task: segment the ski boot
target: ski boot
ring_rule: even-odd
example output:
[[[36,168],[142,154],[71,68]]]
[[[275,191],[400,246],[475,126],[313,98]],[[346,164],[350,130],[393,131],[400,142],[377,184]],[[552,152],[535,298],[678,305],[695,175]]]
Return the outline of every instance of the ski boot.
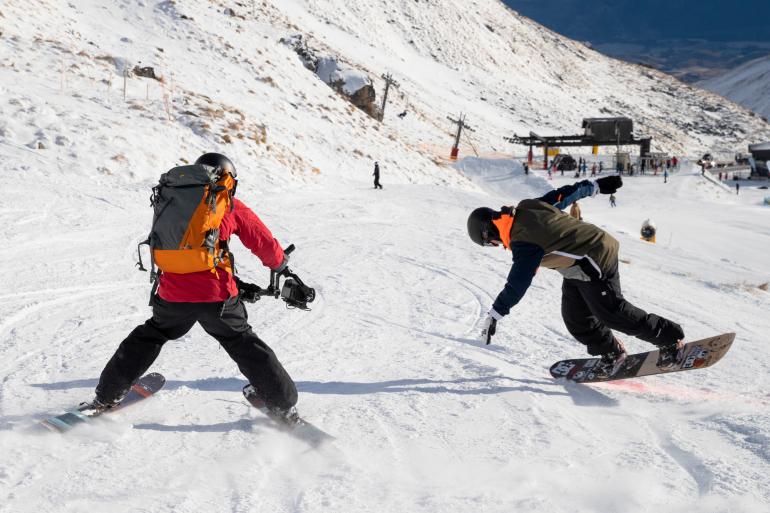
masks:
[[[83,402],[79,404],[77,410],[83,414],[89,416],[97,416],[119,404],[120,400],[113,403],[108,403],[100,401],[98,398],[94,398],[91,402]]]
[[[683,349],[684,345],[682,340],[678,340],[677,342],[670,344],[659,346],[659,354],[656,366],[662,370],[669,370],[674,368],[682,361],[683,355]]]
[[[128,393],[130,389],[127,389],[122,392],[113,400],[105,400],[98,397],[98,394],[91,402],[84,402],[80,403],[77,409],[85,415],[92,416],[99,415],[107,410],[117,407],[122,401]]]
[[[283,408],[272,406],[268,406],[260,396],[256,388],[250,384],[243,387],[243,393],[249,403],[276,422],[289,428],[304,425],[304,421],[300,417],[295,407]]]
[[[627,357],[627,353],[624,346],[620,340],[613,336],[613,348],[609,351],[601,355],[600,361],[595,367],[593,373],[600,378],[607,378],[613,376],[617,371],[621,369],[624,364]]]

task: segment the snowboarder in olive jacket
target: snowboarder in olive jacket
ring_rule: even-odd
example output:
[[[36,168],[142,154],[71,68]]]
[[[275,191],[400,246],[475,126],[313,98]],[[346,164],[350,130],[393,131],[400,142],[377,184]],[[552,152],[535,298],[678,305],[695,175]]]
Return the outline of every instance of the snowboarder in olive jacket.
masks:
[[[568,331],[587,348],[589,354],[601,357],[600,371],[610,375],[619,369],[626,356],[624,345],[612,334],[614,329],[659,346],[661,356],[657,364],[663,368],[673,366],[681,356],[683,330],[679,325],[658,315],[647,313],[626,300],[621,292],[618,270],[618,241],[600,228],[567,215],[561,211],[579,199],[594,196],[598,193],[613,194],[622,184],[621,176],[610,176],[593,181],[586,180],[551,191],[539,198],[522,200],[516,207],[504,207],[499,211],[483,207],[472,211],[467,224],[470,238],[481,246],[501,246],[512,252],[513,264],[504,287],[497,297],[483,324],[482,339],[488,345],[499,321],[523,298],[539,266],[554,269],[563,274],[562,297],[562,316]]]

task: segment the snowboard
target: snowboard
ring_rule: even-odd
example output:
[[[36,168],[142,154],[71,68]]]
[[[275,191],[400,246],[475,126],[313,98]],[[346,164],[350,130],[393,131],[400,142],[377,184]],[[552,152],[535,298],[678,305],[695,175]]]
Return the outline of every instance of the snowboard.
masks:
[[[161,389],[165,383],[165,378],[161,374],[155,373],[150,373],[140,378],[131,388],[128,393],[119,404],[107,410],[97,411],[92,409],[86,404],[57,416],[42,420],[40,423],[46,428],[55,432],[64,433],[81,424],[86,423],[95,418],[105,414],[113,413],[153,395]]]
[[[256,408],[266,415],[271,421],[274,427],[308,443],[312,448],[317,448],[327,442],[334,440],[335,438],[309,422],[303,418],[299,418],[297,422],[290,424],[278,419],[271,415],[260,398],[253,394],[249,393],[250,384],[243,387],[243,394],[249,404]]]
[[[735,338],[735,333],[728,333],[686,343],[682,349],[683,356],[679,363],[670,369],[661,369],[656,366],[659,354],[658,350],[630,355],[616,372],[609,376],[597,376],[593,370],[599,362],[600,358],[569,359],[557,362],[551,366],[550,373],[555,378],[562,378],[579,383],[588,383],[610,381],[652,375],[697,369],[709,367],[719,361],[729,350]]]

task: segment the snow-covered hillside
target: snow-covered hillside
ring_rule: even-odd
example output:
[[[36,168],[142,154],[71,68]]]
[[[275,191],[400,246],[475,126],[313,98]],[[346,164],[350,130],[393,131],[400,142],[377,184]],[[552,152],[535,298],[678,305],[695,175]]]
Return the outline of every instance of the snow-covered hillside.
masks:
[[[699,83],[700,86],[723,96],[749,109],[766,118],[770,117],[770,55],[747,63],[718,77]],[[760,138],[756,138],[756,142],[760,142]]]
[[[511,150],[500,138],[516,130],[573,131],[582,116],[638,109],[645,128],[675,152],[745,145],[744,134],[766,134],[767,126],[745,112],[656,73],[606,59],[518,17],[491,0],[204,2],[6,0],[0,7],[0,224],[2,276],[0,294],[0,512],[298,512],[635,511],[764,512],[770,499],[770,371],[767,356],[770,214],[760,184],[745,181],[738,195],[686,165],[665,184],[656,176],[628,178],[613,209],[602,196],[581,202],[585,219],[608,229],[621,243],[621,274],[626,298],[681,323],[689,340],[734,330],[738,339],[724,360],[711,369],[601,386],[568,386],[550,379],[547,369],[554,360],[583,354],[560,320],[560,276],[540,271],[524,300],[500,324],[492,346],[475,341],[483,317],[508,275],[510,254],[482,249],[467,240],[467,214],[476,206],[511,204],[569,180],[548,181],[538,170],[525,177],[518,161],[469,158],[451,167],[444,159],[452,140],[446,116],[466,112],[478,153]],[[291,267],[319,293],[311,312],[290,310],[269,298],[247,307],[254,330],[272,347],[299,386],[299,412],[337,439],[319,452],[275,429],[240,396],[244,380],[230,358],[199,327],[167,345],[152,368],[169,379],[157,397],[65,436],[29,432],[35,421],[90,398],[103,365],[129,331],[148,317],[149,277],[135,269],[136,244],[146,237],[151,214],[147,198],[160,173],[205,151],[222,151],[239,169],[238,197],[254,208],[281,242],[297,244]],[[390,70],[398,81],[382,126],[322,83],[280,39],[298,33],[355,67],[366,69],[381,88],[380,74]],[[234,246],[243,279],[265,285],[268,272],[238,244]],[[123,99],[123,68],[153,65],[165,81],[128,77]],[[646,217],[658,223],[658,245],[641,242],[637,232]],[[372,161],[381,162],[383,191],[371,189]],[[632,352],[650,347],[630,337],[623,337]],[[576,74],[561,82],[560,69]]]
[[[163,154],[155,148],[135,148],[135,133],[153,131],[159,144],[176,146],[175,161],[191,149],[227,143],[238,156],[259,157],[278,180],[288,172],[305,175],[340,173],[349,176],[377,159],[389,163],[391,177],[406,181],[457,182],[455,174],[431,162],[447,156],[454,128],[446,118],[465,112],[476,131],[463,140],[463,153],[523,152],[501,139],[514,133],[576,133],[584,116],[627,115],[635,119],[638,133],[653,135],[655,149],[699,156],[704,150],[731,153],[759,137],[770,138],[770,126],[723,99],[681,83],[659,72],[609,59],[515,14],[496,0],[397,1],[287,0],[272,2],[86,0],[78,3],[5,1],[0,19],[0,70],[3,74],[0,137],[13,143],[34,146],[39,139],[46,148],[78,153],[84,168],[119,174],[145,174]],[[383,126],[332,93],[279,39],[300,33],[316,50],[330,54],[371,75],[381,99],[384,72],[391,72],[401,86],[392,92]],[[123,71],[138,66],[153,66],[165,82],[133,77],[127,80],[127,101],[123,101]],[[90,148],[85,127],[88,123],[109,124],[111,137]],[[93,120],[79,119],[76,112],[94,106]],[[395,157],[404,146],[413,149],[408,160]],[[403,120],[395,115],[407,111]]]

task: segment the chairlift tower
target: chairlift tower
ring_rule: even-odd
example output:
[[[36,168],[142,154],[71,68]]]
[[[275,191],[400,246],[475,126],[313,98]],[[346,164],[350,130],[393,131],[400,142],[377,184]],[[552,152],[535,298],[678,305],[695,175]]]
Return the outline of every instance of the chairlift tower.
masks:
[[[381,75],[385,82],[385,89],[383,95],[383,99],[381,108],[380,113],[380,122],[383,122],[385,109],[386,104],[389,90],[391,84],[396,87],[399,87],[399,83],[395,81],[390,73]]]
[[[459,144],[463,128],[471,132],[475,132],[475,130],[465,123],[466,116],[464,114],[460,113],[459,119],[455,119],[448,116],[447,118],[453,123],[457,125],[457,130],[454,144],[451,151],[450,158],[454,160],[458,159],[459,149]]]

